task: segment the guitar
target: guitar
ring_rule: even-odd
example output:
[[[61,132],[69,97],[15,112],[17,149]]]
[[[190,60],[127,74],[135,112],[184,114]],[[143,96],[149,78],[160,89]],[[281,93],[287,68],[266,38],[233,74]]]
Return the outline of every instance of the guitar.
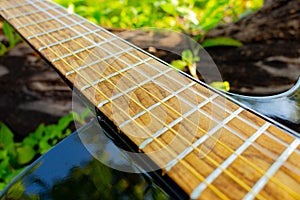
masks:
[[[100,27],[93,24],[75,14],[70,14],[63,8],[51,2],[43,0],[0,0],[0,13],[3,18],[10,23],[31,46],[52,66],[73,89],[96,109],[103,126],[113,130],[113,134],[128,142],[131,148],[138,151],[145,156],[147,163],[143,167],[154,169],[161,169],[160,179],[172,182],[172,186],[179,189],[187,198],[195,199],[300,199],[300,139],[296,136],[298,133],[264,116],[260,115],[252,110],[238,105],[227,95],[222,94],[202,83],[198,84],[186,77],[181,75],[157,59]],[[10,190],[6,190],[3,194],[8,194]]]

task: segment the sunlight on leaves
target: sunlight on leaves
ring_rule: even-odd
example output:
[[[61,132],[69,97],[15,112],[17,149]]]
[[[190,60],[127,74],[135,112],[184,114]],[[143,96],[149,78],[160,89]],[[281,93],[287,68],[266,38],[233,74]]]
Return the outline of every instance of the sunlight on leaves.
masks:
[[[230,88],[229,82],[226,81],[222,82],[214,82],[209,85],[219,90],[227,92],[231,89]]]
[[[207,39],[205,40],[201,43],[202,47],[207,48],[207,47],[220,46],[228,46],[239,47],[243,45],[242,43],[237,40],[231,38],[225,37],[217,37],[219,38]]]

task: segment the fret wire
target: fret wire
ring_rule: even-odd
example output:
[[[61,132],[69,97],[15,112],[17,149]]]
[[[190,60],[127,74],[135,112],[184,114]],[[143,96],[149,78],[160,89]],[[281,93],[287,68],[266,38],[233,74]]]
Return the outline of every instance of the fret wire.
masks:
[[[204,142],[217,131],[221,128],[222,128],[224,124],[225,124],[231,120],[237,115],[244,110],[241,108],[239,108],[229,116],[226,118],[220,123],[209,131],[203,136],[196,141],[191,145],[192,147],[185,150],[185,151],[178,155],[178,158],[182,159],[188,155],[194,149],[192,148],[197,148],[198,146]],[[174,160],[167,164],[166,167],[166,171],[172,170],[171,169],[172,167],[177,164],[177,162],[175,158]]]
[[[259,129],[260,127],[256,125],[250,121],[249,121],[238,115],[236,118],[244,122],[252,127],[256,129]],[[273,135],[271,134],[267,131],[264,133],[269,137],[277,141],[283,145],[286,146],[288,146],[288,144],[287,144],[283,141],[277,138]],[[229,128],[231,132],[235,132],[235,135],[242,139],[245,138],[245,137],[236,131],[234,130],[230,127],[226,125],[225,126]],[[218,103],[212,102],[214,105],[220,107],[218,108],[222,108]],[[224,107],[224,110],[229,113],[231,112],[230,110]]]
[[[20,18],[21,17],[27,16],[32,14],[36,14],[42,12],[58,8],[60,7],[56,5],[56,6],[51,7],[47,8],[42,11],[40,10],[32,11],[17,15],[9,17],[7,17],[7,20],[16,19]],[[31,3],[28,4],[32,5],[32,1]],[[40,1],[36,1],[34,2],[38,2]]]
[[[96,30],[95,30],[83,33],[84,34],[81,34],[71,37],[61,40],[58,41],[50,44],[49,43],[48,47],[44,46],[41,47],[37,50],[40,51],[41,51],[48,48],[49,47],[52,47],[57,45],[61,43],[64,43],[69,41],[74,40],[83,36],[90,35],[88,34],[93,34],[93,33],[101,31],[100,29]]]
[[[48,22],[54,19],[55,18],[48,18],[40,20],[39,20],[35,22],[26,24],[25,25],[17,26],[16,29],[21,29],[32,25],[36,25],[44,22]],[[66,17],[72,14],[68,13],[66,14],[64,14],[57,17],[58,18]]]
[[[150,78],[150,79],[151,80],[147,79],[132,87],[125,90],[124,93],[124,94],[128,94],[129,92],[134,90],[139,87],[140,87],[150,81],[151,81],[156,78],[163,75],[171,70],[173,70],[168,68],[166,70],[159,73]],[[105,101],[100,102],[97,107],[99,108],[108,103],[108,100],[103,100]],[[119,93],[115,95],[110,98],[112,100],[113,100],[123,95],[123,93]]]
[[[273,139],[280,143],[281,144],[285,146],[286,146],[290,145],[280,139],[276,137],[267,131],[265,133],[268,137]],[[237,120],[238,119],[249,125],[254,128],[257,129],[259,128],[259,126],[253,123],[250,122],[252,121],[247,120],[240,116],[237,116]]]
[[[196,147],[198,146],[205,141],[209,138],[207,138],[201,141],[200,142],[201,138],[199,140],[186,149],[180,154],[172,161],[166,166],[165,171],[166,171],[170,170],[172,167],[173,166],[180,161],[187,155],[193,151],[193,149],[197,151],[204,156],[213,164],[217,167],[219,168],[220,166],[215,160],[211,158]],[[228,175],[231,179],[237,183],[246,190],[251,192],[251,188],[228,170],[224,169],[224,173]],[[224,125],[226,123],[227,123],[236,116],[240,112],[244,109],[243,108],[239,108],[239,109],[235,111],[235,113],[231,114],[233,115],[226,118],[228,119],[223,120]],[[205,136],[207,136],[212,137],[212,133],[213,135],[216,130],[217,132],[217,128],[215,126],[214,130],[209,131]],[[201,183],[206,184],[209,188],[209,183],[208,185],[206,180]],[[259,195],[256,197],[259,199],[265,199]],[[215,94],[216,96],[218,95],[216,94]]]
[[[265,173],[265,171],[260,168],[246,158],[240,155],[238,155],[239,158],[248,164],[257,171],[261,174],[264,175]],[[269,179],[274,183],[283,188],[287,191],[292,194],[293,192],[288,187],[284,185],[279,181],[276,179],[272,177]],[[243,141],[247,141],[245,140],[248,139],[238,133],[230,127],[228,127],[225,123],[224,128],[225,128],[230,132],[242,139]],[[210,137],[220,144],[225,148],[235,154],[237,153],[229,147],[224,144],[223,143],[218,141],[217,138],[213,137]],[[252,146],[257,148],[256,149],[261,151],[261,148],[256,147],[256,146],[260,146],[259,147],[261,146],[253,142]],[[211,116],[205,113],[207,112],[203,111],[202,110],[202,114],[207,115],[205,116],[209,117]],[[266,155],[269,155],[270,153],[268,150]],[[271,156],[269,157],[273,157],[275,156]],[[276,158],[273,160],[276,160],[277,156]],[[265,153],[265,151],[262,152]]]
[[[203,101],[199,104],[198,105],[193,107],[190,111],[186,112],[186,113],[175,120],[168,124],[169,127],[173,127],[174,126],[180,122],[185,118],[189,116],[193,113],[195,112],[203,106],[205,105],[218,96],[219,95],[214,94],[209,98],[208,99]],[[146,146],[152,142],[154,138],[158,138],[159,137],[168,130],[165,126],[164,128],[163,128],[155,133],[153,136],[153,137],[147,139],[143,142],[141,143],[139,147],[140,149],[144,149]],[[165,170],[168,171],[170,170]],[[190,86],[189,84],[188,86]],[[192,145],[193,147],[193,144]]]
[[[286,146],[290,145],[280,139],[274,136],[273,134],[269,133],[269,131],[266,131],[266,135],[269,135],[267,136],[277,141],[285,146]],[[254,128],[257,129],[259,128],[259,126],[253,123],[252,123],[248,120],[247,120],[240,116],[237,116],[237,118],[249,125]]]
[[[204,177],[196,173],[194,169],[188,164],[184,162],[181,161],[182,163],[186,168],[187,169],[196,177],[201,180],[205,181]],[[216,188],[213,186],[209,186],[215,194],[219,196],[220,198],[224,199],[228,199],[225,195]],[[163,146],[163,144],[159,141],[157,141],[159,144]],[[101,91],[98,90],[98,92],[102,93],[101,92]],[[175,153],[171,152],[169,152],[173,154]],[[66,64],[68,64],[67,61]],[[72,67],[71,64],[70,67]],[[41,39],[40,41],[42,42]],[[55,53],[54,50],[53,52]],[[139,123],[138,125],[140,125]],[[122,109],[121,110],[122,112]]]
[[[265,149],[260,145],[256,143],[253,143],[252,146],[256,148],[256,149],[261,151],[268,156],[275,160],[276,160],[277,157],[271,152]],[[244,136],[239,134],[238,132],[227,125],[225,123],[224,127],[225,129],[239,138],[244,141],[246,141],[248,138]],[[265,131],[264,133],[266,133]]]
[[[165,102],[173,97],[174,97],[181,92],[185,90],[189,87],[190,87],[196,83],[194,82],[189,83],[191,84],[186,85],[186,86],[181,88],[175,92],[174,92],[170,95],[169,95],[160,101],[154,104],[147,108],[148,112],[149,111],[155,108],[160,105],[161,105],[162,102]],[[147,111],[141,111],[141,112],[137,114],[132,117],[134,120],[143,115]],[[119,127],[123,127],[124,126],[130,122],[130,120],[127,120],[123,122],[119,125]]]
[[[115,38],[110,38],[110,39],[96,43],[93,44],[87,47],[82,48],[72,52],[73,53],[69,53],[61,56],[61,57],[53,59],[51,62],[53,62],[53,63],[62,59],[64,59],[68,57],[73,56],[75,54],[79,54],[77,53],[83,52],[90,49],[97,47],[101,48],[101,45],[104,44],[108,43],[108,42],[117,39]],[[104,50],[107,52],[106,50],[102,48]]]
[[[237,116],[236,118],[244,122],[252,127],[256,129],[257,129],[261,128],[250,121],[248,120],[247,120],[240,116]],[[274,139],[275,140],[281,144],[285,146],[286,146],[290,145],[288,144],[271,134],[267,131],[263,134],[265,134],[270,138]],[[226,125],[224,126],[227,127],[228,131],[230,129],[231,132],[234,132],[235,135],[244,140],[245,137],[230,127]],[[218,103],[212,102],[214,105],[220,107],[218,108],[222,108]],[[224,109],[225,111],[230,113],[231,111],[224,107]],[[265,151],[267,151],[273,155],[272,153],[267,150]],[[263,148],[262,146],[261,148]]]
[[[300,144],[300,140],[296,138],[287,148],[276,161],[272,165],[265,174],[265,175],[258,180],[252,189],[253,193],[249,193],[242,199],[247,200],[254,199],[257,194],[261,191],[268,182],[271,176],[272,178],[275,174],[286,161],[293,152],[298,146]]]
[[[194,90],[194,88],[188,88],[188,90],[189,90],[195,94],[205,99],[207,99],[209,98],[205,96],[198,91]],[[170,74],[165,74],[165,76],[171,79],[177,83],[184,87],[186,85],[184,84],[178,80],[174,78],[175,77],[168,75]],[[140,58],[129,52],[128,54],[133,57],[139,60],[141,60]],[[156,68],[150,64],[148,63],[146,63],[147,65],[153,69],[157,70],[157,68]],[[141,74],[143,74],[144,76],[148,76],[147,75],[143,73],[143,72],[139,70]],[[173,69],[172,67],[171,69]],[[165,87],[164,85],[163,87]]]
[[[10,9],[14,9],[29,5],[31,5],[31,3],[21,3],[23,4],[18,4],[13,6],[5,7],[0,8],[0,11],[6,10],[6,11]],[[39,0],[32,0],[33,3],[35,3],[39,2]]]
[[[64,59],[68,57],[73,56],[75,54],[77,54],[83,52],[87,50],[89,50],[96,47],[99,47],[99,45],[107,43],[107,41],[101,41],[103,42],[96,43],[84,48],[82,48],[72,52],[72,53],[65,54],[58,58],[54,58],[54,59],[50,61],[53,63],[62,59]]]
[[[252,121],[247,120],[242,117],[238,115],[236,118],[244,122],[252,127],[256,129],[257,129],[261,128],[253,123],[252,122]],[[219,104],[215,102],[212,102],[214,105],[225,110],[226,112],[231,113],[231,111],[225,107],[223,107]]]
[[[32,4],[29,3],[21,3],[23,4],[12,5],[14,6],[4,7],[0,8],[0,11],[5,10],[13,9],[25,6],[30,5]],[[33,1],[36,2],[38,1]]]
[[[76,68],[77,71],[80,71],[88,67],[90,67],[94,65],[104,61],[110,58],[115,57],[121,54],[126,52],[127,51],[134,49],[130,47],[126,49],[125,49],[114,54],[109,54],[109,55],[97,60],[92,62],[85,65],[79,66],[81,67]],[[66,76],[68,76],[76,72],[73,70],[66,72]],[[81,90],[82,91],[88,88],[89,88],[90,84],[86,84],[88,85],[83,86]],[[97,84],[96,82],[92,82],[93,85]]]
[[[134,68],[135,67],[144,63],[144,61],[139,61],[141,62],[138,62],[132,65],[130,65],[127,67],[122,69],[107,76],[105,77],[108,79],[113,77],[119,74],[124,73],[124,72]],[[82,91],[87,90],[85,89],[92,87],[90,86],[95,85],[105,80],[104,78],[99,78],[101,79],[91,82],[92,85],[88,84],[82,87],[81,90]],[[148,58],[144,60],[146,61],[145,62],[152,59],[153,58]],[[129,50],[133,48],[130,48],[132,47],[128,48]]]
[[[236,159],[237,158],[260,136],[263,132],[267,130],[267,129],[271,124],[268,122],[267,122],[259,129],[249,138],[235,151],[236,153],[231,155],[231,156],[224,161],[220,166],[220,168],[215,169],[206,179],[206,181],[210,184],[218,177],[219,177],[222,172],[222,169],[225,169],[224,170],[232,164]],[[193,199],[197,199],[206,188],[206,184],[202,184],[202,182],[200,185],[195,188],[190,197]]]
[[[69,25],[64,26],[49,30],[44,30],[46,31],[33,35],[32,35],[26,38],[27,40],[31,40],[31,39],[45,35],[58,31],[72,27],[78,25],[82,23],[84,23],[84,21],[80,21]]]

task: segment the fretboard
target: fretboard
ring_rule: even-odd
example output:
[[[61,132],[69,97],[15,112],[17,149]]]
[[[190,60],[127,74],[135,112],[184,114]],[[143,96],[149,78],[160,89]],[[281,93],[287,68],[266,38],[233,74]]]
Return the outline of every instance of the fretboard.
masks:
[[[119,132],[129,139],[158,166],[163,170],[164,174],[168,176],[193,199],[294,199],[300,199],[300,140],[266,120],[235,104],[204,86],[196,83],[167,66],[158,60],[100,27],[89,22],[81,17],[69,13],[63,8],[51,2],[42,0],[0,0],[0,15],[12,25],[33,48],[37,51],[105,116],[118,128]]]

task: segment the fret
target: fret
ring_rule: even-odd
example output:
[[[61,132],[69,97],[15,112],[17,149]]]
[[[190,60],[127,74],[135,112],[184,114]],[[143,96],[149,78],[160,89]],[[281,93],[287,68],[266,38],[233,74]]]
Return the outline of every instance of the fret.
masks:
[[[101,31],[100,29],[96,30],[95,30],[87,32],[82,34],[76,35],[75,36],[66,38],[62,40],[60,40],[56,42],[49,44],[46,46],[42,46],[37,50],[41,52],[42,50],[50,48],[57,45],[62,44],[66,42],[67,42],[80,38],[89,34],[93,34],[93,33]]]
[[[77,50],[72,52],[73,53],[69,53],[53,59],[53,60],[50,61],[53,63],[60,60],[64,59],[68,57],[70,57],[82,52],[92,49],[96,47],[100,47],[101,48],[100,44],[101,45],[106,43],[109,41],[102,41],[104,42],[96,43],[91,45]]]
[[[80,21],[73,24],[67,25],[64,25],[66,26],[56,28],[49,30],[33,35],[26,38],[28,40],[30,40],[34,38],[46,35],[49,35],[51,33],[63,30],[64,29],[66,29],[80,24],[84,22],[85,21]]]
[[[47,8],[43,10],[38,10],[27,12],[20,14],[8,17],[7,16],[7,20],[18,19],[18,18],[28,16],[34,14],[42,13],[46,11],[48,11],[59,7],[60,6],[56,6],[48,8]],[[29,2],[31,3],[27,3],[30,5],[32,5],[32,2]]]
[[[84,23],[91,24],[90,22],[89,22],[85,19],[79,16],[76,16],[76,18],[80,18],[83,23],[77,24],[79,25],[79,26],[88,31],[91,31],[90,27],[87,27],[82,24]],[[96,33],[94,34],[96,35],[104,40],[108,39]],[[78,34],[81,34],[80,31],[77,30],[72,28],[73,31]],[[70,20],[71,21],[74,23],[77,23],[77,21],[71,17]],[[62,21],[58,19],[57,21],[67,26],[67,24]],[[87,40],[93,43],[94,41],[89,38],[86,37]],[[58,5],[56,5],[57,7],[63,9],[64,11],[64,8],[62,6]],[[99,29],[104,30],[102,27],[98,27],[95,29]],[[47,14],[51,16],[54,18],[56,17],[49,13]],[[62,11],[56,10],[61,14],[63,14]],[[44,4],[46,3],[44,2],[40,2]],[[34,5],[33,5],[33,6],[37,7]],[[40,9],[43,10],[45,9]],[[72,16],[74,16],[73,14]]]
[[[261,151],[265,154],[274,159],[276,159],[276,156],[274,154],[267,150],[261,147],[259,144],[254,143],[252,144],[255,149],[256,147],[256,149]],[[244,136],[239,133],[230,127],[231,126],[224,125],[224,128],[229,131],[229,132],[233,134],[239,138],[243,141],[246,141],[247,139],[248,138]]]
[[[124,94],[126,94],[136,89],[149,82],[154,80],[156,78],[160,76],[165,75],[163,74],[173,69],[168,68],[167,70],[166,68],[166,70],[159,73],[149,79],[146,80],[141,82],[138,84],[125,90],[121,93],[119,93],[115,95],[110,98],[110,101],[112,101],[121,96]],[[100,102],[97,107],[100,108],[104,106],[105,104],[109,103],[109,100],[105,100],[101,102]]]
[[[6,10],[20,8],[28,5],[32,5],[29,3],[23,3],[21,4],[14,5],[12,6],[4,7],[0,7],[0,11]],[[38,1],[34,1],[32,2],[36,2]]]
[[[22,25],[16,27],[16,29],[22,29],[30,26],[37,25],[44,22],[49,22],[54,19],[51,17],[49,18],[43,19],[33,22]],[[65,14],[55,17],[59,19],[60,18],[67,17],[71,15],[72,14],[66,13],[68,14]]]
[[[268,130],[268,132],[279,139],[285,143],[289,145],[294,139],[294,137],[291,137],[293,136],[287,134],[281,130],[273,126],[271,126]]]
[[[300,143],[300,141],[299,139],[295,139],[291,144],[281,155],[269,169],[261,179],[256,183],[252,189],[252,192],[247,194],[244,198],[244,200],[249,200],[255,198],[255,197],[264,187],[268,182],[271,176],[272,177],[274,175],[285,162],[297,147]]]
[[[212,100],[218,96],[216,95],[214,95],[207,99],[191,109],[191,110],[187,112],[175,120],[173,121],[162,129],[156,132],[151,138],[147,138],[145,141],[140,144],[139,149],[143,149],[149,144],[152,142],[153,142],[154,138],[158,138],[159,137],[168,130],[174,126],[178,124],[185,118],[186,118],[199,109],[204,105],[211,101]],[[194,84],[189,84],[188,87],[192,86]],[[183,90],[179,90],[178,93],[182,91]],[[140,113],[137,115],[139,115],[138,118],[140,115]],[[185,89],[187,88],[183,88],[181,89]],[[143,112],[145,111],[141,112],[141,113],[145,113]],[[168,95],[167,99],[169,97]],[[136,116],[135,120],[137,118]],[[120,127],[122,127],[121,124]],[[176,94],[171,94],[174,95]],[[160,103],[162,102],[157,102]],[[165,170],[168,171],[170,170]]]
[[[235,160],[237,158],[257,139],[263,132],[267,130],[267,129],[271,124],[268,122],[266,122],[263,126],[258,129],[256,133],[255,133],[247,140],[236,150],[234,154],[233,154],[220,165],[220,167],[215,170],[211,175],[206,178],[206,181],[210,184],[221,174],[224,169],[225,169],[232,164]],[[191,194],[190,198],[193,199],[198,199],[203,191],[206,189],[207,185],[202,183],[198,186],[197,186]]]
[[[124,121],[123,123],[119,124],[120,129],[121,128],[127,124],[131,121],[136,119],[141,116],[147,112],[151,112],[150,111],[158,106],[159,106],[163,105],[161,104],[167,101],[173,97],[174,97],[180,93],[181,92],[185,90],[195,84],[195,82],[193,82],[183,87],[175,92],[172,92],[171,95],[169,95],[160,101],[152,105],[145,110],[144,110],[133,116],[132,115],[132,119]],[[141,148],[142,150],[141,146],[143,146],[144,145],[140,145],[140,150]]]
[[[105,80],[113,77],[120,74],[125,72],[144,63],[145,62],[146,62],[152,59],[153,58],[149,58],[143,61],[140,61],[132,65],[130,65],[127,67],[113,73],[112,73],[104,78],[101,78],[95,81],[94,81],[90,84],[88,84],[82,87],[81,90],[82,91],[87,90],[85,89],[89,89],[88,88],[100,83]],[[133,48],[129,48],[126,50],[130,50]],[[125,53],[125,50],[124,51]]]
[[[189,84],[189,82],[186,83],[178,81],[179,80],[175,77],[167,73],[163,75],[169,78],[173,81],[174,81],[180,85],[181,85],[179,89],[182,87],[185,87],[186,84]],[[169,84],[162,84],[154,79],[153,82],[162,87],[172,93],[173,92],[169,89],[166,88],[171,85]],[[205,99],[208,97],[206,97],[198,91],[193,90],[192,88],[187,88],[190,90],[195,94]],[[191,105],[190,102],[181,97],[180,99],[184,101],[183,102],[187,103]],[[140,58],[129,52],[129,56],[130,55],[140,60]],[[143,71],[137,69],[140,73],[141,74],[148,77],[148,75],[144,74]],[[146,64],[150,67],[154,69],[157,69],[150,64]],[[172,71],[174,70],[170,71],[168,72],[174,72]],[[165,79],[165,77],[161,77],[164,79]],[[197,105],[193,105],[191,106],[195,106]],[[176,75],[178,75],[177,72]],[[175,92],[177,90],[176,88]]]
[[[178,163],[178,160],[180,160],[187,156],[190,153],[201,144],[204,142],[221,128],[222,128],[223,125],[227,123],[239,114],[239,113],[244,109],[240,108],[234,112],[220,123],[216,126],[207,132],[204,136],[200,138],[195,142],[188,148],[179,155],[178,156],[178,157],[166,165],[165,169],[166,171],[170,171],[172,167]]]

